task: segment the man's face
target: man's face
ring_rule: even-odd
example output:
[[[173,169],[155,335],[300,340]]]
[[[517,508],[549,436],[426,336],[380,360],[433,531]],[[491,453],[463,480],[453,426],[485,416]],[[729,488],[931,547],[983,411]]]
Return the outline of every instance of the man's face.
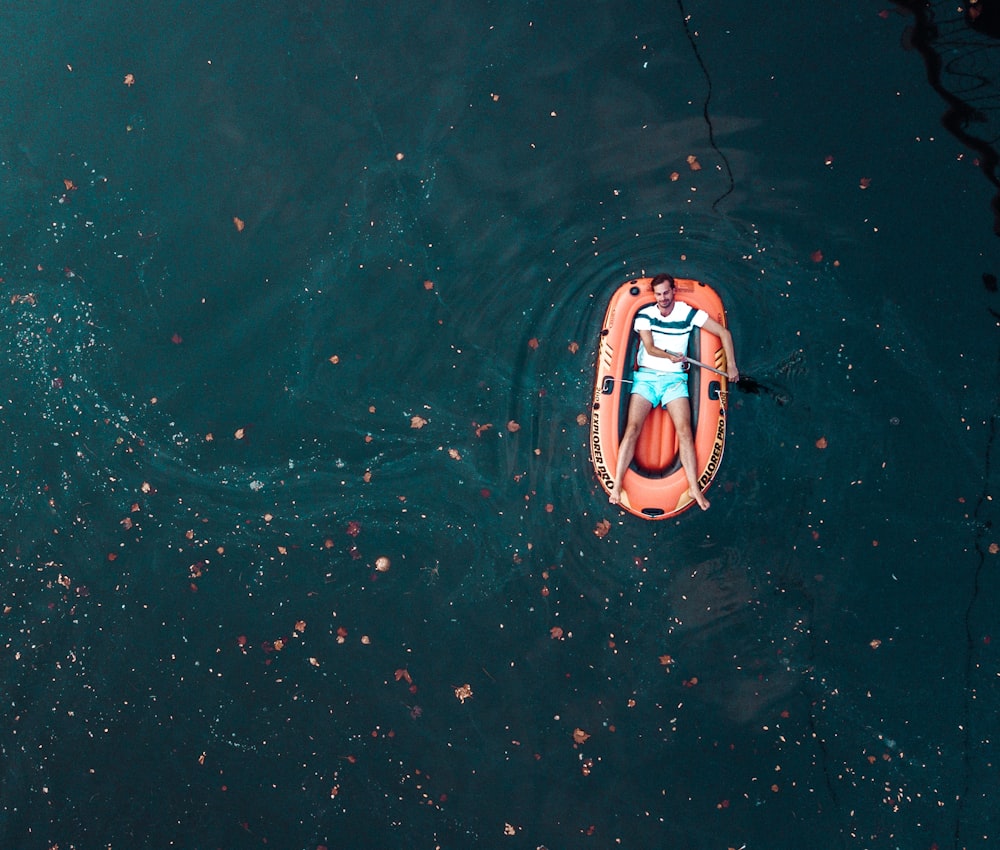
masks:
[[[675,293],[675,288],[668,282],[662,282],[655,287],[653,291],[656,302],[661,314],[665,315],[669,313],[674,305]]]

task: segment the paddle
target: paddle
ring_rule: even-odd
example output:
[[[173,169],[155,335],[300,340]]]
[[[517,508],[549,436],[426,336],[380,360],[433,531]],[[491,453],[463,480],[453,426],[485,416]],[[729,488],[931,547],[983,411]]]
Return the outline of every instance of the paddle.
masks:
[[[734,386],[742,392],[757,395],[763,394],[771,396],[779,406],[783,406],[789,402],[791,398],[788,392],[765,384],[749,376],[741,374],[739,382],[729,382],[730,386]],[[681,362],[689,363],[724,377],[729,377],[725,372],[698,360],[685,356]],[[602,392],[607,395],[612,392],[615,380],[612,376],[606,376],[603,381]],[[626,379],[619,379],[620,383],[630,384],[634,382]]]
[[[773,397],[779,405],[784,405],[789,400],[788,395],[764,384],[749,376],[741,374],[739,381],[729,382],[742,392],[758,395],[762,392]],[[690,357],[684,356],[682,362],[698,366],[706,370],[724,377],[728,377],[727,373],[710,365]]]

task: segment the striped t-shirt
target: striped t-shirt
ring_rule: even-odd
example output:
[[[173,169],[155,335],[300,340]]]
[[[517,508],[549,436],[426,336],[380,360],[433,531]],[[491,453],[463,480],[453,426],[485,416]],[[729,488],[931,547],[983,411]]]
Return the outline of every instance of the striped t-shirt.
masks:
[[[655,304],[642,309],[637,313],[634,323],[634,331],[651,330],[655,347],[675,354],[684,355],[687,351],[690,333],[696,327],[702,327],[709,316],[705,311],[694,308],[680,301],[676,301],[669,315],[663,317]],[[638,367],[668,372],[682,371],[682,364],[673,362],[668,358],[649,355],[640,343],[637,360]]]

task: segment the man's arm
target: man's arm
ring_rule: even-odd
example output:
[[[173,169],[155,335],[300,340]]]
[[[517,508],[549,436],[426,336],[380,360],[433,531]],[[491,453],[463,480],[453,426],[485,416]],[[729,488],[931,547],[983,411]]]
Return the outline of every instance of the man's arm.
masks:
[[[676,363],[683,360],[682,356],[671,353],[659,348],[654,345],[652,331],[648,329],[638,330],[639,337],[647,354],[652,356],[666,358]]]
[[[723,347],[726,357],[728,380],[736,382],[739,380],[739,371],[737,366],[732,337],[730,331],[713,319],[709,318],[704,323],[703,328],[707,331],[719,337]]]

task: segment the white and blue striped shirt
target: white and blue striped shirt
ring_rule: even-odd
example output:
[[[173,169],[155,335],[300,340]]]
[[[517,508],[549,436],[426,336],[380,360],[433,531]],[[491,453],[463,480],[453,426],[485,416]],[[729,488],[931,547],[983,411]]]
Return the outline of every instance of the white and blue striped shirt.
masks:
[[[668,316],[662,316],[656,304],[644,308],[638,312],[634,321],[634,331],[648,330],[652,332],[654,347],[682,356],[687,353],[690,332],[696,327],[702,327],[709,317],[705,311],[697,309],[680,301],[675,301],[673,308]],[[638,351],[637,363],[639,367],[661,371],[672,372],[682,370],[682,364],[673,362],[668,358],[649,355],[641,344]]]

